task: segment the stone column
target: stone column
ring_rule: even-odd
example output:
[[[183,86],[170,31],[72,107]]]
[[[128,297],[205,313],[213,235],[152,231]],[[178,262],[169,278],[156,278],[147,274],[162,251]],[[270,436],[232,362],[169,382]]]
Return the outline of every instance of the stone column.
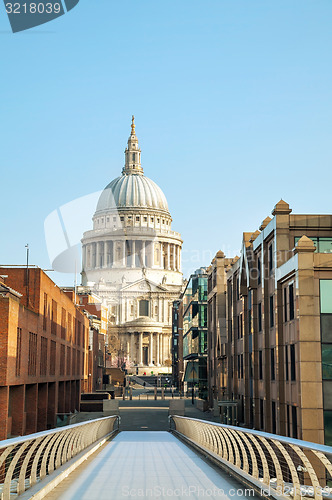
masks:
[[[181,266],[181,247],[179,244],[178,249],[178,269],[180,272]]]
[[[170,243],[167,243],[167,262],[166,266],[167,270],[170,270]]]
[[[134,268],[136,267],[136,255],[135,253],[136,249],[135,240],[132,240],[131,245],[132,256],[131,257],[131,267]]]
[[[145,242],[146,244],[145,240],[142,240],[142,246],[141,255],[142,267],[146,267],[145,264],[145,258],[146,260],[145,252],[146,248],[145,247]]]
[[[139,332],[139,366],[143,366],[143,333],[141,332]]]
[[[96,244],[96,266],[94,267],[99,268],[100,266],[100,244],[98,241]]]
[[[157,366],[160,366],[160,334],[157,333],[156,337],[157,345],[157,349],[156,362]]]
[[[153,366],[153,333],[150,333],[149,351],[149,365],[152,366]]]
[[[126,267],[126,242],[124,239],[122,242],[122,266],[125,267]]]
[[[104,258],[103,267],[106,268],[107,266],[107,254],[108,242],[106,241],[104,241]]]
[[[92,267],[92,262],[93,256],[92,258],[93,252],[93,245],[91,242],[88,247],[89,247],[89,251],[88,268],[91,269]]]
[[[164,352],[163,339],[163,335],[161,334],[159,334],[160,353],[160,364],[163,365],[164,363]]]
[[[130,335],[130,356],[129,354],[130,361],[134,362],[134,360],[137,364],[137,356],[135,350],[135,335],[136,334],[132,333]]]
[[[112,268],[113,267],[114,255],[114,243],[113,241],[109,241],[108,243],[109,255],[109,260],[108,267]]]

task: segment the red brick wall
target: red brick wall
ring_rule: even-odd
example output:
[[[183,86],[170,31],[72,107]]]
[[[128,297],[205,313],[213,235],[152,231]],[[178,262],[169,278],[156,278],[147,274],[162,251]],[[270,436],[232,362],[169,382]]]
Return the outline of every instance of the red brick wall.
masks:
[[[2,268],[2,273],[8,275],[4,284],[24,295],[19,299],[11,293],[0,297],[0,378],[0,417],[3,424],[0,439],[6,438],[9,432],[15,435],[34,432],[53,427],[55,422],[55,413],[60,412],[69,412],[79,408],[80,387],[86,388],[88,376],[87,371],[88,337],[89,323],[88,319],[71,300],[69,296],[62,292],[42,270],[35,268],[29,269],[29,292],[27,288],[26,268]],[[17,328],[21,328],[21,346],[20,367],[17,362],[18,347]],[[67,371],[67,359],[59,361],[64,352],[76,353],[68,362],[71,368]],[[52,300],[56,305],[53,333],[51,322]],[[46,317],[44,317],[44,295],[47,295]],[[54,347],[51,364],[51,341]],[[45,345],[47,341],[47,355],[45,364]],[[52,363],[54,367],[54,374],[50,369]],[[73,321],[70,329],[68,320]],[[35,362],[36,370],[32,369]],[[42,352],[42,337],[44,348]]]

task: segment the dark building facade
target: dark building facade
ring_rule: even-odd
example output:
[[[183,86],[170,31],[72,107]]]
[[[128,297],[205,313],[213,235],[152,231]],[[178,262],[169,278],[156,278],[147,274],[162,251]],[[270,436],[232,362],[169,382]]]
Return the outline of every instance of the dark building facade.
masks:
[[[196,389],[198,397],[206,399],[208,391],[207,386],[207,276],[205,268],[201,268],[191,275],[181,297],[182,319],[182,340],[183,372],[182,377],[184,389],[190,389],[194,387]]]
[[[177,300],[173,302],[172,313],[172,375],[173,383],[179,390],[183,391],[183,377],[184,371],[183,348],[183,304],[182,300]]]

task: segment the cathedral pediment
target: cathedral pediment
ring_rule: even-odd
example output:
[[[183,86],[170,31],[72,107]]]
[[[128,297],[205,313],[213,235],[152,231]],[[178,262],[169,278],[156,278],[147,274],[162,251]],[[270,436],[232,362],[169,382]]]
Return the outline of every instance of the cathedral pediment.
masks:
[[[145,278],[138,280],[135,282],[128,284],[127,284],[121,288],[121,291],[132,291],[153,292],[167,292],[168,288],[163,285],[159,284],[157,284]]]

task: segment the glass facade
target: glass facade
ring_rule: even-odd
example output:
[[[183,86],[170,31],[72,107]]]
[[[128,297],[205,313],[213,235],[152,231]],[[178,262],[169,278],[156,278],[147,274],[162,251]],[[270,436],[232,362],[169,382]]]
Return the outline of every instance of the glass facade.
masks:
[[[185,380],[191,386],[198,386],[198,396],[205,399],[207,395],[207,295],[208,281],[206,273],[200,272],[191,276],[183,296],[183,357],[187,362],[187,366]],[[197,374],[197,380],[191,376],[192,373]]]
[[[326,237],[309,237],[314,243],[316,250],[317,253],[332,253],[332,238]],[[295,237],[295,246],[298,241],[299,241],[300,237]]]
[[[320,280],[320,308],[321,338],[322,360],[323,397],[324,417],[324,422],[325,444],[331,446],[332,444],[332,280]]]

